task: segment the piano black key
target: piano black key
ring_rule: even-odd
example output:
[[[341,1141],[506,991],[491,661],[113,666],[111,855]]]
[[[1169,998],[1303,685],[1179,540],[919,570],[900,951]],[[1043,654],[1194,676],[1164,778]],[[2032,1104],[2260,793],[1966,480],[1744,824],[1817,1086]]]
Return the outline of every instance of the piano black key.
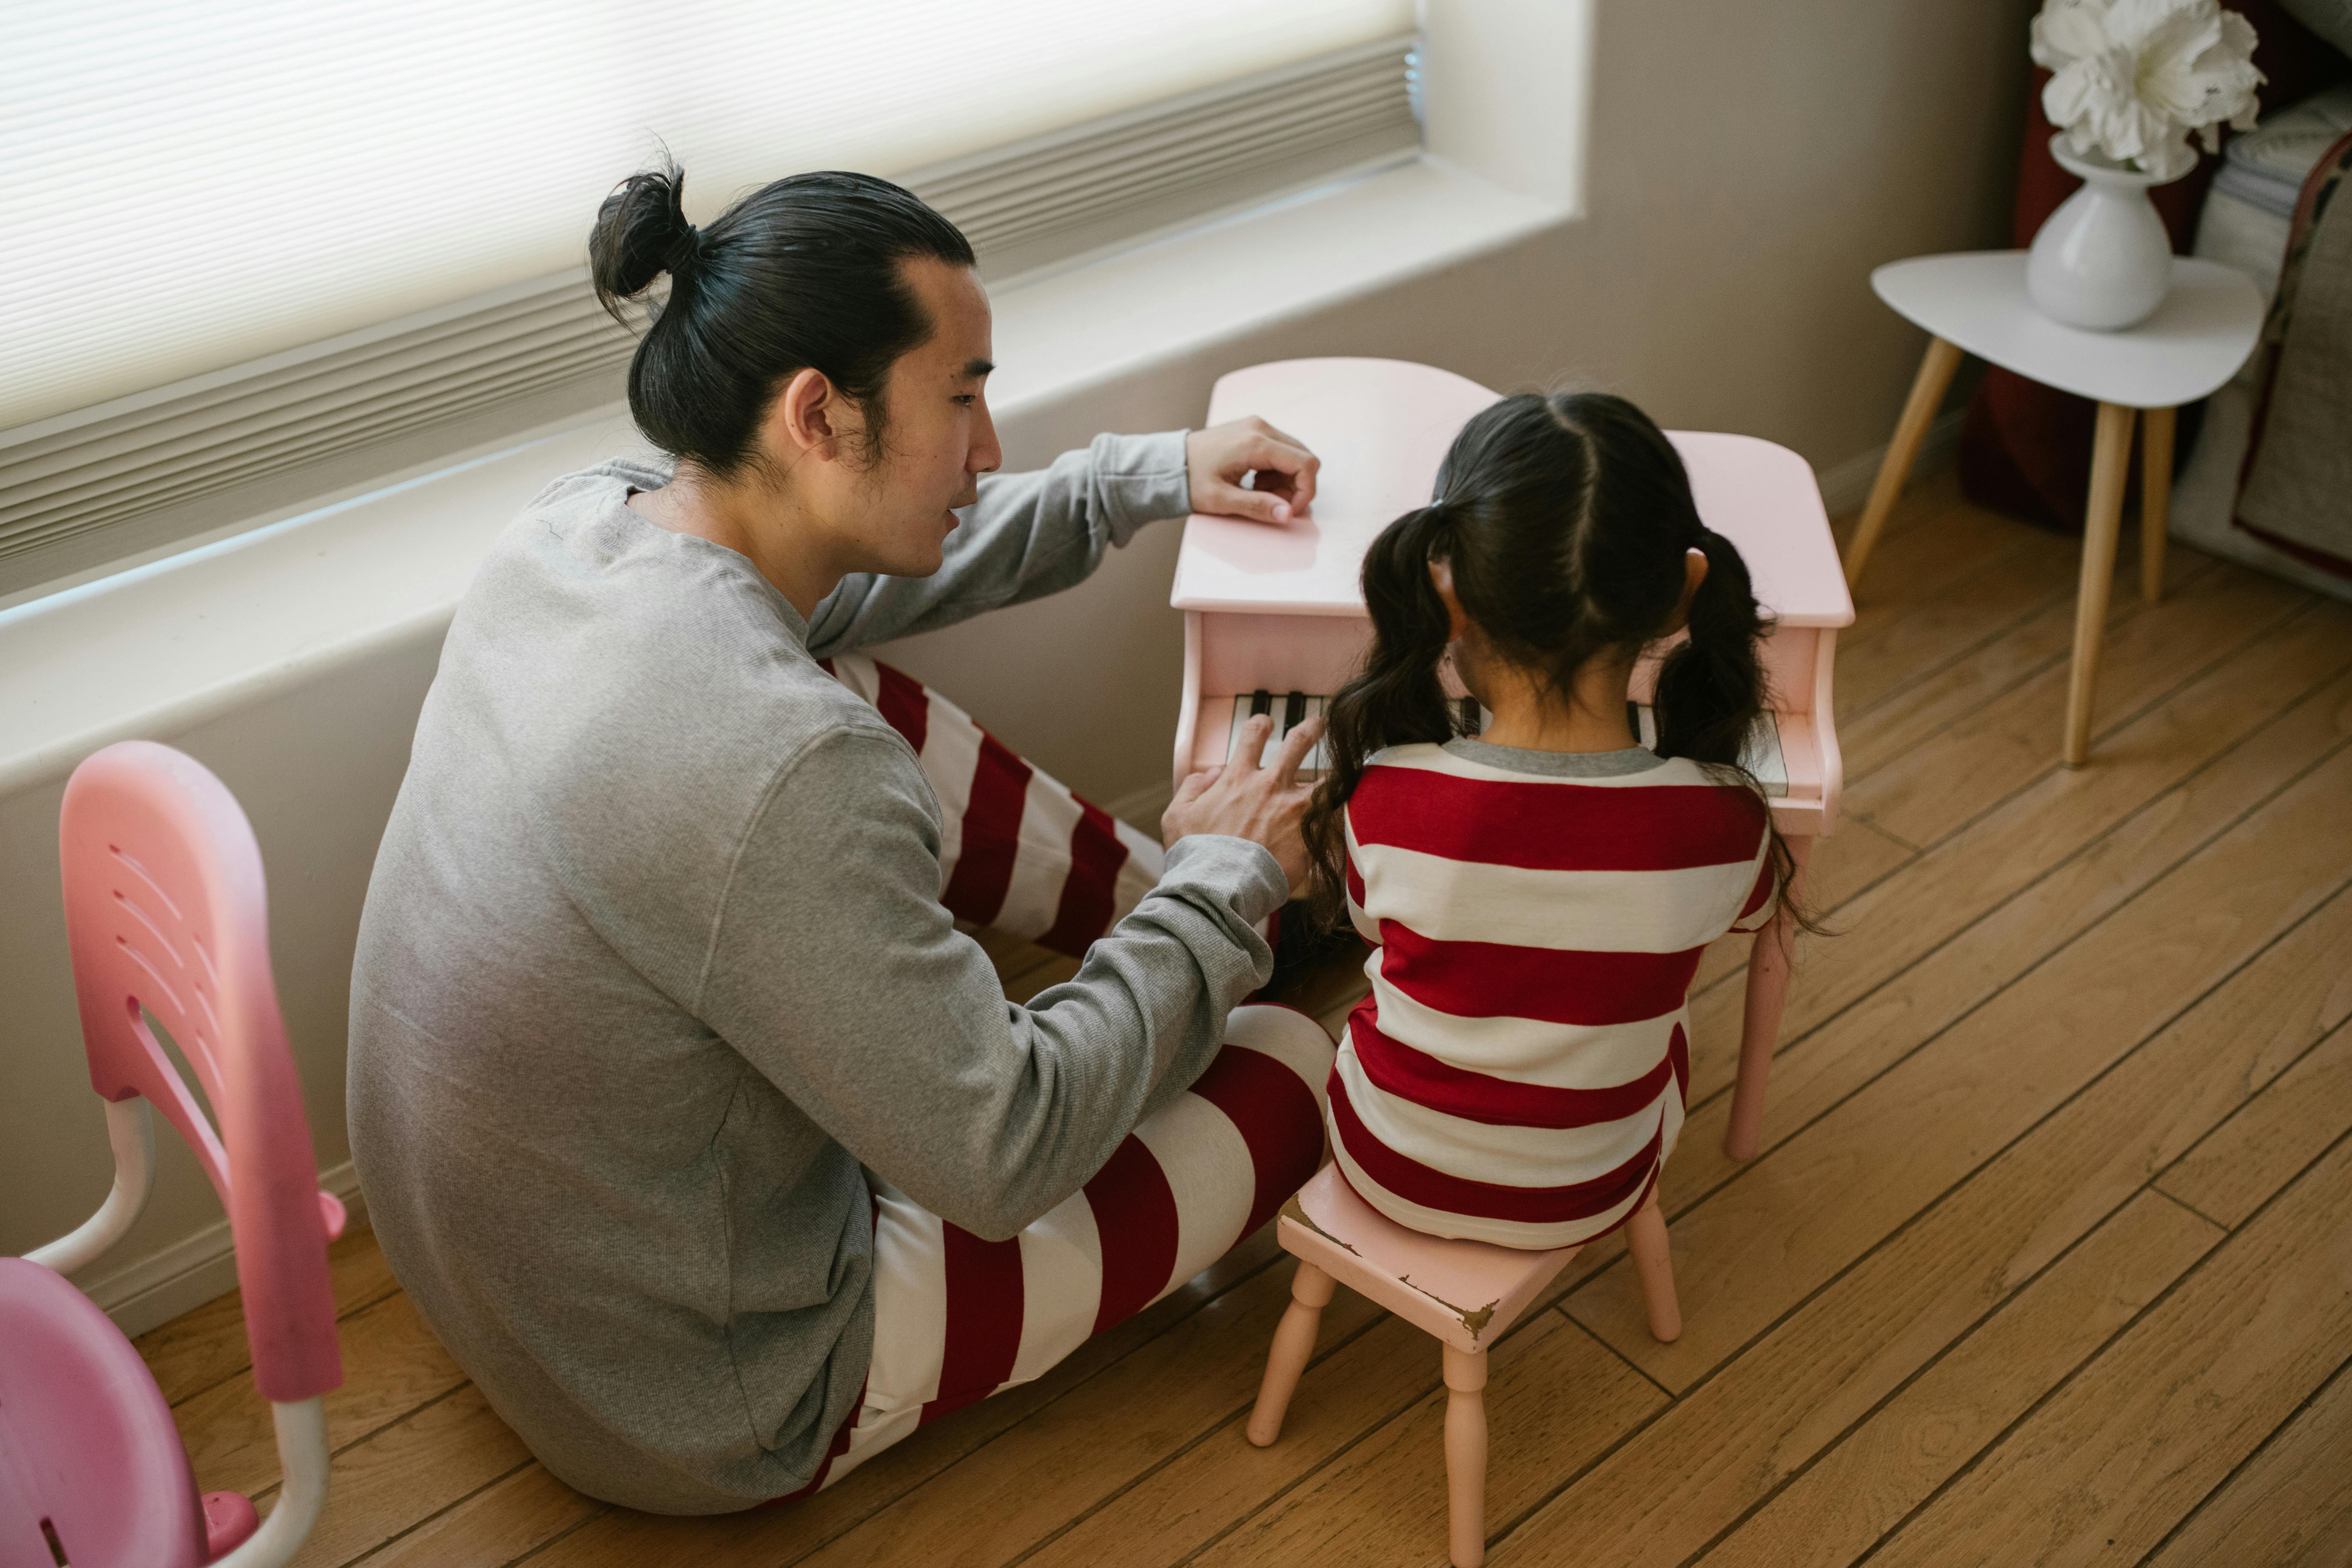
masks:
[[[1284,736],[1306,720],[1307,702],[1307,694],[1300,690],[1291,690],[1286,698],[1284,716],[1280,727],[1280,734]]]
[[[1272,700],[1270,691],[1265,689],[1258,689],[1252,693],[1249,713],[1253,717],[1270,714]]]

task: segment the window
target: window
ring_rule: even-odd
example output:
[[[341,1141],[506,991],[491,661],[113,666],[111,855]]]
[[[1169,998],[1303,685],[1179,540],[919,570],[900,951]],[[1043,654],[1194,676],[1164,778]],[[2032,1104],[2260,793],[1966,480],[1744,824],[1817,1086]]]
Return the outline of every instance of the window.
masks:
[[[1412,151],[1419,138],[1407,97],[1412,0],[708,0],[659,8],[572,0],[101,0],[0,10],[0,58],[11,61],[11,89],[0,110],[0,257],[11,279],[0,324],[0,592],[104,558],[141,521],[142,542],[210,527],[222,511],[194,503],[428,427],[448,427],[452,447],[498,435],[501,421],[614,396],[629,341],[593,309],[579,268],[589,220],[604,192],[666,142],[687,169],[690,216],[705,220],[740,190],[799,168],[858,167],[908,182],[967,227],[993,279],[1050,264],[1201,213]]]

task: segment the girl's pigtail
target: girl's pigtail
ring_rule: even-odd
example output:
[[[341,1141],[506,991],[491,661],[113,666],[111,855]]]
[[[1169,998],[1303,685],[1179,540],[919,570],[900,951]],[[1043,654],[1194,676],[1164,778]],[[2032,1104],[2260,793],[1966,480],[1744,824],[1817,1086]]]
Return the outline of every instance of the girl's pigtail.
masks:
[[[1691,601],[1687,639],[1666,657],[1660,673],[1655,704],[1660,726],[1659,754],[1738,767],[1748,735],[1769,700],[1758,650],[1767,626],[1754,596],[1749,574],[1737,548],[1722,535],[1702,528],[1696,546],[1706,554],[1708,570]]]
[[[1747,738],[1770,701],[1767,679],[1758,654],[1769,626],[1754,596],[1750,575],[1737,548],[1721,534],[1702,529],[1698,545],[1708,560],[1707,574],[1691,600],[1687,640],[1669,653],[1660,671],[1655,705],[1660,727],[1659,753],[1737,770],[1755,786],[1742,762]],[[1791,852],[1770,816],[1759,786],[1758,805],[1765,811],[1769,836],[1769,854],[1781,900],[1799,928],[1819,934],[1826,930],[1790,889],[1795,866]]]
[[[1440,502],[1400,517],[1377,537],[1365,555],[1360,581],[1374,635],[1362,668],[1334,695],[1326,712],[1328,768],[1304,819],[1304,834],[1314,868],[1311,916],[1319,927],[1334,927],[1346,918],[1344,809],[1371,755],[1391,745],[1449,740],[1454,732],[1439,671],[1452,633],[1450,614],[1430,577],[1429,563],[1445,555],[1450,515]]]

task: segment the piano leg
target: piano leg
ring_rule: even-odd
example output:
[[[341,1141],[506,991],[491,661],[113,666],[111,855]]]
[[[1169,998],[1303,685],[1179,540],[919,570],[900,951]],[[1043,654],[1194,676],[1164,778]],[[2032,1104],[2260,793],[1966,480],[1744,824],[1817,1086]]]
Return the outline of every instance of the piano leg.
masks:
[[[1754,1157],[1759,1146],[1767,1084],[1791,968],[1796,927],[1783,901],[1774,918],[1754,938],[1748,972],[1742,1038],[1737,1081],[1724,1146],[1726,1156],[1739,1162]],[[1793,862],[1790,891],[1801,894],[1813,840],[1809,835],[1787,837]]]

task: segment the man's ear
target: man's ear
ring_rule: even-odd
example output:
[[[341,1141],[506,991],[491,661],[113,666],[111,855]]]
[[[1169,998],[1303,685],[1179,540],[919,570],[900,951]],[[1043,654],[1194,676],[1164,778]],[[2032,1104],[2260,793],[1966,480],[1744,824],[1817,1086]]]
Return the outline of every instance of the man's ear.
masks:
[[[772,456],[786,469],[805,455],[828,459],[837,454],[843,433],[838,427],[844,401],[824,373],[809,367],[794,372],[772,400],[761,425],[761,437]]]
[[[1427,563],[1432,581],[1449,615],[1448,641],[1459,641],[1469,625],[1455,593],[1450,560],[1433,559]]]

